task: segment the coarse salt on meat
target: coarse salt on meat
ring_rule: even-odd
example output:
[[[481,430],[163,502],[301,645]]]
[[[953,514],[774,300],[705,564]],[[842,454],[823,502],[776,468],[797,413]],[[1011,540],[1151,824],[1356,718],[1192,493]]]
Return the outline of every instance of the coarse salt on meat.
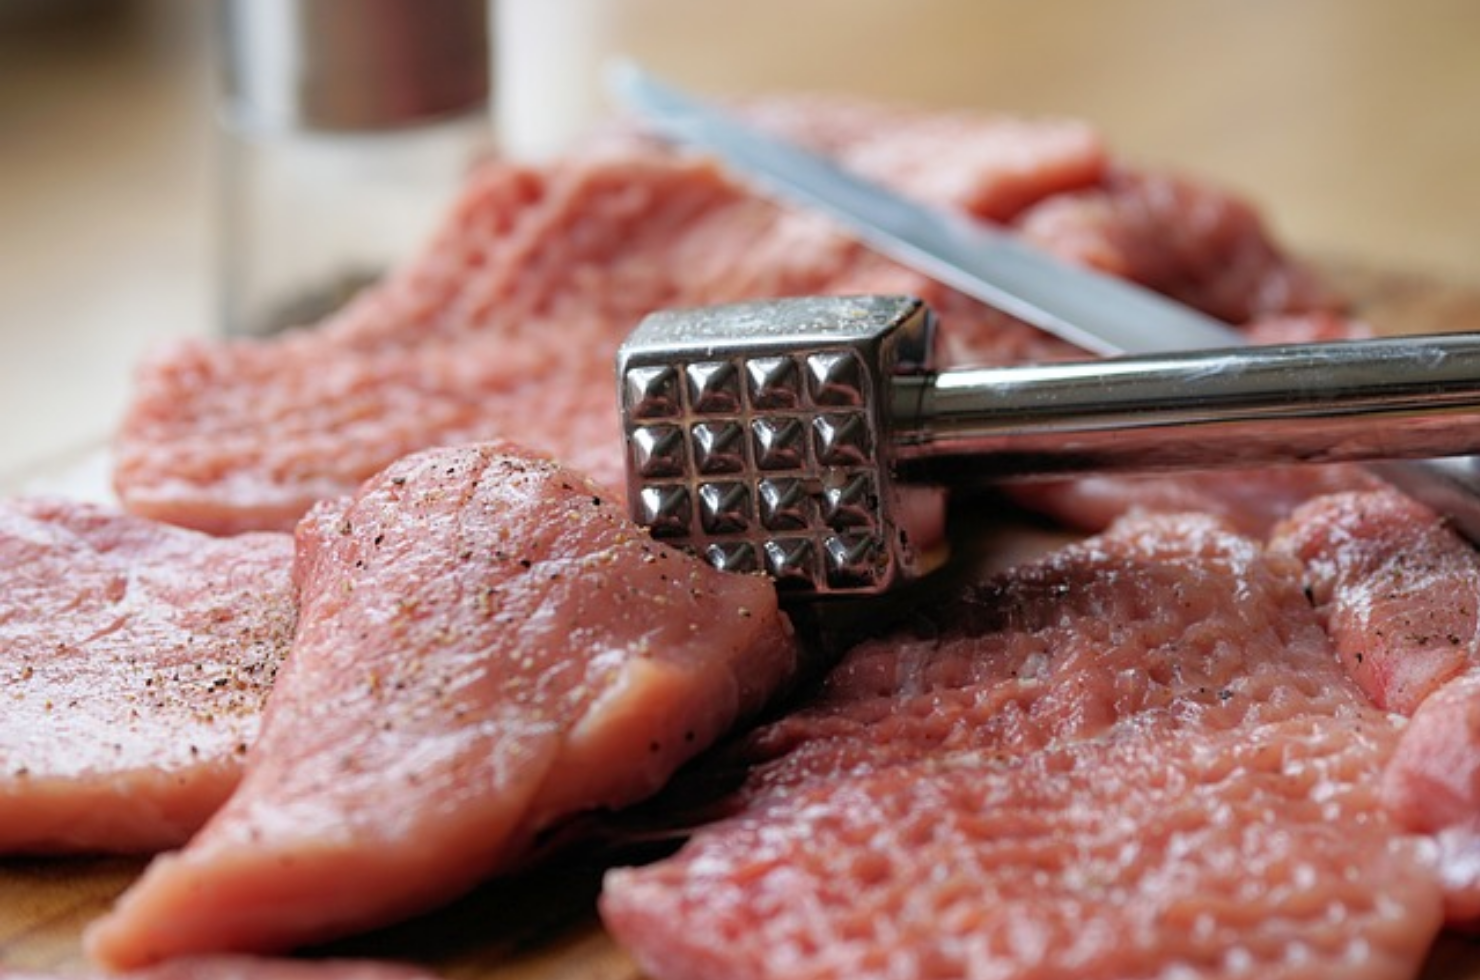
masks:
[[[332,319],[309,330],[262,342],[189,341],[159,352],[143,367],[115,447],[115,486],[126,507],[141,514],[222,534],[250,528],[289,528],[318,499],[344,493],[400,455],[433,445],[502,437],[535,447],[615,488],[625,485],[610,366],[619,341],[652,309],[809,293],[903,292],[919,295],[940,313],[948,362],[1003,363],[1067,357],[1072,348],[860,247],[818,215],[778,208],[735,183],[712,164],[628,136],[536,169],[495,161],[474,176],[426,251]],[[755,117],[915,196],[983,218],[1006,221],[1069,192],[1091,193],[1111,172],[1099,137],[1083,124],[904,110],[851,101],[798,100],[755,105]],[[1302,302],[1296,291],[1270,286],[1296,276],[1253,221],[1186,221],[1175,209],[1117,209],[1108,221],[1134,221],[1135,236],[1104,235],[1110,252],[1130,240],[1117,270],[1136,278],[1144,259],[1160,274],[1185,267],[1202,270],[1201,295],[1220,295],[1211,255],[1253,256],[1238,265],[1238,289]],[[1154,254],[1134,243],[1155,238],[1176,243]],[[1187,192],[1186,201],[1224,200],[1212,192]]]
[[[1298,565],[1204,517],[1127,519],[1105,534],[920,609],[915,629],[863,643],[829,676],[816,702],[740,742],[739,757],[754,767],[726,818],[701,829],[672,859],[609,873],[600,904],[605,923],[653,980],[790,978],[1097,977],[1413,977],[1441,924],[1440,888],[1418,842],[1383,814],[1376,785],[1399,731],[1391,716],[1373,708],[1341,670],[1300,586]]]
[[[300,627],[239,789],[184,851],[158,859],[87,936],[88,950],[108,968],[128,968],[191,952],[284,950],[384,925],[451,899],[486,877],[524,862],[542,832],[581,811],[621,806],[656,791],[679,765],[773,695],[794,669],[797,651],[768,579],[721,574],[697,559],[652,541],[593,483],[550,462],[500,445],[483,444],[414,453],[370,480],[352,499],[320,505],[299,526]]]
[[[0,853],[148,852],[182,844],[231,792],[240,775],[244,753],[256,736],[262,706],[291,638],[295,613],[290,577],[293,541],[287,534],[263,533],[222,540],[92,505],[56,499],[16,498],[0,502],[0,834]]]

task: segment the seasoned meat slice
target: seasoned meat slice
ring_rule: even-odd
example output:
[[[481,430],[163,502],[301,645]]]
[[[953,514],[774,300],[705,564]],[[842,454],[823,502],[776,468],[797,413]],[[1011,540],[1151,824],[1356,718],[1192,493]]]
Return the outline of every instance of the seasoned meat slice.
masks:
[[[183,851],[160,858],[88,936],[89,951],[109,968],[128,968],[187,953],[282,950],[372,928],[439,904],[527,858],[541,834],[575,813],[630,803],[657,790],[679,765],[772,695],[792,673],[797,650],[768,579],[721,574],[697,559],[653,542],[593,483],[546,460],[499,445],[480,444],[412,454],[373,478],[352,498],[316,507],[297,531],[300,626],[239,790]]]
[[[296,610],[291,585],[292,539],[288,534],[262,532],[223,540],[93,505],[56,499],[16,498],[0,502],[0,849],[0,853],[148,852],[181,845],[228,796],[240,777],[244,755],[257,734],[262,707],[292,635]]]

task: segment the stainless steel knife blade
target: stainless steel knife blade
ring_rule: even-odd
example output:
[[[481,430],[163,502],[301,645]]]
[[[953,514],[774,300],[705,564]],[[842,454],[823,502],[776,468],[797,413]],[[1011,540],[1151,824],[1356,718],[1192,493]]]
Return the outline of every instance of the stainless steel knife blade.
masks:
[[[759,130],[651,76],[628,61],[614,66],[609,79],[614,96],[663,138],[711,152],[770,196],[827,214],[875,250],[1024,321],[1096,354],[1154,354],[1239,345],[1246,341],[1233,327],[1138,285],[1062,261],[984,223],[916,202],[852,173],[820,155]],[[1372,472],[1449,518],[1456,528],[1472,541],[1480,542],[1480,456],[1370,463]]]
[[[771,194],[832,216],[873,248],[948,285],[1096,354],[1176,352],[1242,343],[1242,337],[1221,321],[1115,277],[1076,267],[986,225],[940,209],[929,208],[845,170],[823,156],[761,132],[665,84],[629,63],[616,66],[611,77],[616,96],[665,138],[709,150]]]

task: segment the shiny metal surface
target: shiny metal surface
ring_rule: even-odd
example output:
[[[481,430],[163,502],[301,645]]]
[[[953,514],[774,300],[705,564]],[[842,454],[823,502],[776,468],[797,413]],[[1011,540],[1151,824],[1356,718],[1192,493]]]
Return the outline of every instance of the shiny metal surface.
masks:
[[[1228,325],[1138,286],[1056,260],[980,224],[918,204],[844,170],[820,156],[756,130],[642,72],[636,65],[624,64],[612,73],[612,91],[659,133],[670,139],[703,147],[771,193],[828,214],[876,250],[1093,353],[1138,355],[1242,345],[1244,338]],[[1371,463],[1372,472],[1448,518],[1471,541],[1480,542],[1480,459],[1404,459]]]
[[[808,297],[656,312],[645,318],[618,352],[619,403],[626,446],[628,500],[633,517],[660,539],[685,546],[725,572],[767,572],[786,593],[812,595],[872,594],[917,577],[931,567],[934,556],[917,545],[931,536],[914,519],[938,521],[946,503],[941,489],[898,486],[893,471],[890,387],[896,375],[929,371],[933,321],[923,303],[910,296]]]
[[[1044,365],[935,371],[930,358],[935,319],[918,299],[903,296],[811,297],[656,312],[642,322],[618,352],[617,371],[632,516],[659,538],[690,548],[724,571],[766,571],[793,597],[879,593],[922,574],[929,566],[917,545],[929,538],[919,517],[939,516],[941,501],[922,509],[920,494],[957,484],[1056,477],[1091,472],[1142,472],[1480,453],[1480,334],[1222,349]]]
[[[1455,335],[1220,350],[1029,367],[960,370],[897,380],[896,447],[902,475],[915,479],[1020,479],[1112,470],[1145,472],[1218,468],[1294,462],[1311,463],[1455,455],[1480,451],[1480,335]]]
[[[486,0],[361,0],[351,6],[335,0],[216,0],[225,103],[235,125],[254,130],[369,131],[403,126],[473,109],[486,101],[489,86]]]
[[[1006,234],[948,212],[928,208],[848,172],[822,156],[758,131],[654,79],[633,64],[622,64],[610,73],[615,95],[664,137],[705,148],[776,196],[830,214],[871,247],[964,292],[1095,353],[1146,353],[1228,346],[1226,324],[1119,279],[1071,266]]]

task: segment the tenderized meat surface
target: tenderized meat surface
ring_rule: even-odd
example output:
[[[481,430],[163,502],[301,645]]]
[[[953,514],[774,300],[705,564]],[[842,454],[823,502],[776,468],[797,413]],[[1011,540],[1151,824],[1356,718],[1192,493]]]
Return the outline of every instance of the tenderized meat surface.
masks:
[[[295,615],[291,584],[292,538],[274,533],[219,539],[90,505],[59,500],[18,498],[0,502],[0,849],[0,853],[149,852],[183,843],[229,794],[239,778],[247,746],[255,739],[263,703],[291,639]]]
[[[1204,517],[1126,519],[1108,533],[921,608],[912,629],[862,644],[829,676],[815,703],[741,741],[736,757],[753,767],[728,817],[700,830],[676,856],[646,867],[610,872],[600,905],[605,922],[654,980],[796,978],[1097,977],[1412,977],[1440,927],[1442,899],[1427,847],[1383,814],[1377,785],[1401,729],[1391,716],[1372,707],[1343,672],[1302,589],[1299,564]]]
[[[1377,706],[1410,715],[1436,690],[1480,659],[1480,554],[1429,508],[1391,490],[1323,496],[1295,512],[1273,539],[1274,546],[1288,551],[1305,563],[1308,591],[1329,632],[1343,665]]]
[[[922,296],[941,315],[947,361],[1003,363],[1066,357],[1071,348],[862,249],[817,216],[781,210],[737,185],[711,165],[625,136],[539,169],[495,162],[474,176],[427,251],[340,314],[311,330],[266,342],[189,342],[161,351],[143,368],[116,446],[116,488],[126,507],[139,513],[219,533],[252,528],[290,528],[316,499],[342,494],[400,455],[434,445],[503,436],[548,452],[613,488],[625,486],[611,377],[613,353],[622,338],[652,309],[806,293],[908,292]],[[1031,221],[1035,236],[1080,258],[1159,285],[1194,284],[1183,291],[1226,308],[1231,294],[1249,298],[1235,313],[1261,316],[1310,309],[1323,302],[1272,245],[1247,208],[1212,190],[1178,184],[1172,206],[1163,206],[1157,179],[1128,179],[1109,165],[1102,141],[1083,124],[913,112],[858,103],[799,100],[756,107],[761,121],[827,149],[846,163],[922,198],[990,220],[1030,220],[1036,208],[1073,192],[1048,218]]]
[[[1480,555],[1433,511],[1393,491],[1323,497],[1297,510],[1274,542],[1305,562],[1307,588],[1332,637],[1341,662],[1376,704],[1412,717],[1383,780],[1383,801],[1405,827],[1434,837],[1440,852],[1436,862],[1446,886],[1446,911],[1450,922],[1473,928],[1480,919]]]
[[[353,499],[318,506],[298,530],[300,626],[241,787],[184,851],[158,859],[111,913],[87,933],[90,953],[109,968],[129,968],[192,952],[281,950],[379,926],[438,904],[524,859],[541,832],[577,812],[626,804],[657,790],[676,767],[773,694],[793,672],[797,650],[768,579],[723,575],[697,559],[655,543],[591,482],[557,465],[503,446],[484,444],[415,453],[370,480]]]

